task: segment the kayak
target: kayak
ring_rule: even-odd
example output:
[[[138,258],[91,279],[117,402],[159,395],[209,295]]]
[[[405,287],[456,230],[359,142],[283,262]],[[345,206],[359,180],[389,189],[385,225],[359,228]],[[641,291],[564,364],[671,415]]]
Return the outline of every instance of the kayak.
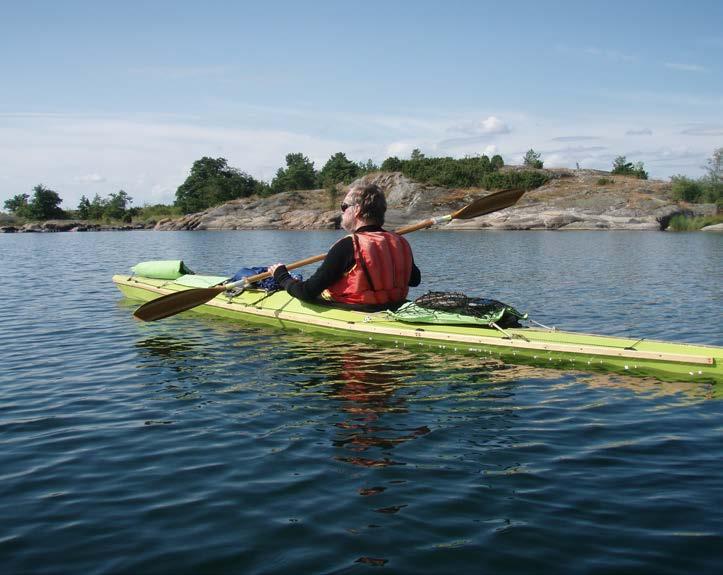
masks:
[[[270,293],[262,290],[247,289],[233,298],[223,292],[194,310],[200,312],[281,327],[348,337],[391,346],[476,355],[486,359],[495,358],[507,362],[588,371],[605,371],[644,377],[654,377],[663,381],[723,383],[723,347],[625,338],[563,331],[537,327],[495,328],[479,325],[460,325],[418,324],[399,321],[383,311],[371,313],[342,309],[301,301],[282,290]],[[224,278],[212,276],[191,275],[172,280],[126,275],[114,275],[113,281],[126,298],[145,302],[179,291],[214,285]]]

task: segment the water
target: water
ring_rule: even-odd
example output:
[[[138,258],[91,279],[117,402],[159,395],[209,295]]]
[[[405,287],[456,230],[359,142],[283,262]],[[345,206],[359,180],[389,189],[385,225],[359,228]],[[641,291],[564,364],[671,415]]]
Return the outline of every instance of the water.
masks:
[[[425,573],[471,572],[640,573],[719,572],[723,566],[722,404],[714,387],[486,363],[474,358],[416,354],[337,339],[315,337],[194,314],[145,325],[130,318],[134,303],[122,299],[109,278],[140,260],[182,258],[199,272],[231,272],[242,265],[290,261],[323,252],[339,233],[251,232],[0,235],[0,260],[5,271],[0,294],[0,562],[5,573]],[[414,296],[428,289],[455,289],[500,299],[560,328],[723,345],[721,314],[723,237],[715,234],[609,233],[469,233],[418,233],[410,237],[424,279]]]

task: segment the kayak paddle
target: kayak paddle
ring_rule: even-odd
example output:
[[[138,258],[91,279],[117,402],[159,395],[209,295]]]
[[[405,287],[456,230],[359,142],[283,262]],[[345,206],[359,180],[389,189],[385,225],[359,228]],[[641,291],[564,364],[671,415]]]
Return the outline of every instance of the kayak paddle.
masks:
[[[249,285],[272,276],[269,272],[263,272],[232,283],[205,288],[196,288],[172,293],[142,304],[133,314],[136,318],[146,321],[153,321],[169,317],[201,305],[209,301],[222,292],[241,286]],[[504,190],[487,195],[448,215],[428,219],[418,223],[397,229],[396,233],[402,235],[456,219],[470,219],[501,210],[511,206],[516,203],[526,190]],[[323,260],[327,254],[322,254],[288,264],[286,268],[290,270],[305,266]]]

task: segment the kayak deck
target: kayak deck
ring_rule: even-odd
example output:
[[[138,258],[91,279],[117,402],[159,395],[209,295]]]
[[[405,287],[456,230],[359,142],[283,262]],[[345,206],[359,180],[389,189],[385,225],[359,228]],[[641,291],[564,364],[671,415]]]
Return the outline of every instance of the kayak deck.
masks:
[[[222,294],[195,309],[202,312],[286,327],[337,334],[404,347],[413,346],[499,358],[510,363],[527,363],[572,369],[612,371],[629,375],[650,376],[667,381],[693,381],[723,383],[723,348],[710,346],[625,338],[533,328],[514,328],[501,331],[480,326],[423,324],[404,323],[390,318],[385,312],[367,313],[307,303],[294,298],[284,291],[268,294],[264,291],[248,290],[231,299]],[[116,275],[112,280],[126,297],[147,302],[168,293],[189,289],[172,281],[153,279],[138,276]]]

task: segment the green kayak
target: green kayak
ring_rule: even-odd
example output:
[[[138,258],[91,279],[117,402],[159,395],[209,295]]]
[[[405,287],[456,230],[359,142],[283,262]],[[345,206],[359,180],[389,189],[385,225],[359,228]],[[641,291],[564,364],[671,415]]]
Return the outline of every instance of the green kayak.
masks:
[[[306,331],[340,335],[398,347],[433,349],[440,352],[461,353],[500,359],[506,362],[590,371],[608,371],[637,376],[652,377],[665,381],[723,383],[723,348],[719,347],[647,340],[637,341],[633,339],[568,332],[541,328],[510,328],[502,330],[480,325],[463,325],[417,324],[398,321],[385,312],[367,313],[323,306],[297,300],[284,291],[268,294],[264,291],[249,289],[230,299],[224,292],[195,309],[200,312]],[[112,280],[126,297],[145,302],[174,292],[213,285],[224,278],[209,276],[183,276],[177,279],[155,279],[137,275],[115,275]]]

